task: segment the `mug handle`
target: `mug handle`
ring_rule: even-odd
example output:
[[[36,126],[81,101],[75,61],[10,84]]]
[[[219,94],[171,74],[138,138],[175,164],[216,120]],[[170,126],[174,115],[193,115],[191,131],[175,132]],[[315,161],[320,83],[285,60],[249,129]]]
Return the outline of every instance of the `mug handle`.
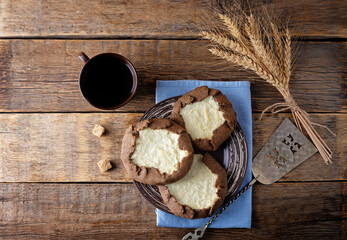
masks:
[[[87,63],[90,59],[84,52],[80,52],[79,57],[84,63]]]

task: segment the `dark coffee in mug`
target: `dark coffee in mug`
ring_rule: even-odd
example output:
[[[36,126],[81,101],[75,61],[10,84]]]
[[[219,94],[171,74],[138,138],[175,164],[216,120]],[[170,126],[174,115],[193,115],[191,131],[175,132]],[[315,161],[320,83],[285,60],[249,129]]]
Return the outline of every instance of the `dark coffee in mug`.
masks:
[[[89,102],[89,103],[98,108],[103,109],[114,109],[122,106],[131,99],[136,89],[137,82],[137,78],[135,70],[132,64],[124,57],[120,55],[112,53],[104,53],[89,59],[85,54],[86,60],[86,64],[83,69],[80,76],[80,88],[83,95]]]

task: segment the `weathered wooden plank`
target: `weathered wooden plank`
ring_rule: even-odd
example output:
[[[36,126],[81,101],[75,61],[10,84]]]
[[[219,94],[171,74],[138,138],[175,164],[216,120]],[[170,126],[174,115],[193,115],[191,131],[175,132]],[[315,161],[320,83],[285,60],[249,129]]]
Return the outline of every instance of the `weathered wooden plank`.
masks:
[[[66,238],[71,239],[103,239],[107,238],[128,239],[181,239],[190,229],[184,229],[156,227],[154,207],[143,198],[139,194],[132,184],[0,184],[0,239],[56,239]],[[268,186],[257,184],[253,187],[253,204],[252,229],[207,229],[205,239],[324,239],[342,239],[344,211],[346,205],[345,196],[346,183],[340,182],[317,182],[313,183],[278,183]]]
[[[82,112],[99,111],[87,103],[81,96],[78,83],[79,73],[83,65],[77,56],[81,50],[92,56],[102,52],[117,52],[126,56],[133,62],[138,72],[139,80],[138,90],[133,100],[118,111],[125,112],[143,112],[154,104],[155,90],[155,81],[159,79],[166,80],[189,79],[216,80],[245,80],[252,81],[252,104],[254,112],[260,112],[268,106],[283,99],[275,88],[264,82],[253,82],[258,79],[255,74],[238,69],[211,55],[205,41],[151,40],[107,40],[103,41],[55,40],[0,40],[0,65],[1,69],[0,82],[0,112]],[[346,95],[346,78],[347,66],[345,57],[347,50],[345,42],[338,42],[316,43],[309,42],[302,44],[302,51],[298,59],[290,86],[292,94],[300,106],[308,112],[347,112]]]
[[[185,38],[198,37],[196,25],[201,17],[201,11],[212,8],[219,10],[224,8],[228,5],[228,1],[207,0],[203,1],[194,0],[190,1],[159,1],[151,0],[143,1],[139,0],[133,1],[110,1],[96,0],[91,4],[82,0],[66,1],[2,0],[0,8],[1,12],[0,37],[7,37],[125,37],[158,38]],[[323,36],[346,37],[346,5],[343,1],[335,0],[328,1],[320,0],[289,1],[283,0],[270,1],[262,0],[263,4],[280,16],[281,22],[286,23],[290,16],[291,24],[296,34],[304,36]]]
[[[86,181],[99,182],[112,181],[119,182],[130,181],[120,159],[121,140],[126,129],[130,123],[134,123],[140,118],[141,114],[105,113],[76,113],[74,114],[0,114],[0,182],[82,182]],[[325,131],[319,131],[335,153],[333,159],[333,164],[327,166],[317,153],[282,180],[291,181],[346,180],[347,155],[346,148],[347,130],[347,114],[312,114],[312,120],[322,124],[326,124],[337,133],[336,139]],[[257,121],[259,114],[254,114],[253,134],[253,155],[255,155],[265,143],[268,138],[285,117],[291,117],[291,114],[281,114],[277,116],[267,117],[261,122]],[[96,163],[103,158],[111,159],[115,169],[101,174]],[[96,122],[106,127],[108,133],[99,139],[91,133]]]

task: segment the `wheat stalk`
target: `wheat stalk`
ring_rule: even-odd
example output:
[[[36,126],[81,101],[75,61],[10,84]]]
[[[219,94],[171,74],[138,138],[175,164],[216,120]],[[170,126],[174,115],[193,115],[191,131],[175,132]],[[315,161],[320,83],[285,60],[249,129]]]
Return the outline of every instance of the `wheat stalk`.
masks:
[[[237,25],[228,15],[218,14],[219,18],[226,27],[231,35],[231,37],[221,33],[217,28],[215,32],[202,31],[201,34],[203,38],[211,41],[216,46],[209,49],[211,53],[231,63],[253,71],[260,77],[277,88],[284,98],[285,102],[273,104],[264,110],[260,117],[269,109],[274,114],[290,109],[292,113],[295,123],[301,131],[305,129],[326,163],[331,163],[332,152],[324,141],[314,129],[313,125],[319,125],[309,120],[307,113],[299,107],[289,92],[289,81],[291,76],[292,60],[291,34],[287,27],[284,32],[280,31],[276,22],[269,20],[261,29],[258,25],[255,17],[252,13],[247,16],[241,15]],[[271,31],[272,35],[267,35],[266,39],[262,36],[266,34],[260,30],[264,29],[269,32]]]

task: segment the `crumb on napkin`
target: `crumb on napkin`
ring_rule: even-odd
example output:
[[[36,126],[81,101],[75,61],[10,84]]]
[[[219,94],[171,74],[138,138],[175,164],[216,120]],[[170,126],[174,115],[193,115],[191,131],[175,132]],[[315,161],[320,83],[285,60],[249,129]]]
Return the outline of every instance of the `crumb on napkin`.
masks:
[[[93,134],[97,136],[97,137],[101,137],[105,131],[105,128],[102,126],[98,124],[97,123],[94,127],[93,132]]]
[[[112,168],[112,167],[111,163],[109,159],[105,159],[101,160],[97,163],[99,167],[102,172],[105,172]]]

